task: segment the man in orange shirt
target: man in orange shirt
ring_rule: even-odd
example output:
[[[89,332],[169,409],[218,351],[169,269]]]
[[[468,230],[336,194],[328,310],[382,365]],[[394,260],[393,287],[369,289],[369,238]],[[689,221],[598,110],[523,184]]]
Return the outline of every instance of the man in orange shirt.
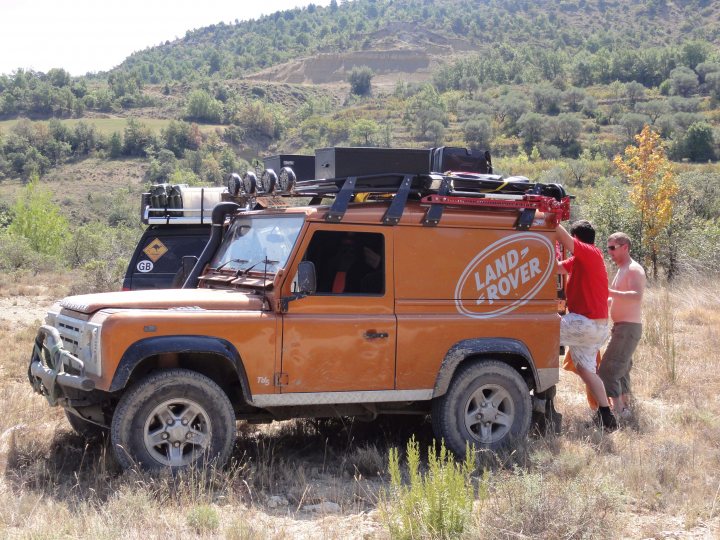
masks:
[[[579,220],[572,224],[570,234],[559,224],[556,230],[556,238],[568,252],[572,252],[572,257],[558,263],[558,273],[569,275],[566,291],[568,313],[561,318],[560,343],[569,347],[577,372],[599,404],[598,419],[605,429],[612,430],[617,429],[617,421],[610,408],[603,381],[596,372],[596,357],[609,334],[608,305],[608,278],[602,253],[594,244],[595,238],[595,231],[591,223],[585,220]]]

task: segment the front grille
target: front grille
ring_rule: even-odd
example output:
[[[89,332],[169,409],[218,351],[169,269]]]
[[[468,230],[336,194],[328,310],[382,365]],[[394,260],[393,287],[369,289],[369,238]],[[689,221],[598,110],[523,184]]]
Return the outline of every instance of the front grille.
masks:
[[[58,314],[54,322],[54,326],[58,331],[62,340],[64,349],[68,352],[82,361],[87,371],[93,374],[100,375],[101,364],[100,353],[100,325],[86,320],[81,320],[62,314]]]

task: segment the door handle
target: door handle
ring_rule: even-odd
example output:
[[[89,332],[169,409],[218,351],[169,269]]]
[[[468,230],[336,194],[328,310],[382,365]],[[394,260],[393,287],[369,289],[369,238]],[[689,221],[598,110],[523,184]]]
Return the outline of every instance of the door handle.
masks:
[[[374,339],[388,338],[389,334],[386,332],[380,332],[366,331],[363,336],[365,338],[369,340]]]

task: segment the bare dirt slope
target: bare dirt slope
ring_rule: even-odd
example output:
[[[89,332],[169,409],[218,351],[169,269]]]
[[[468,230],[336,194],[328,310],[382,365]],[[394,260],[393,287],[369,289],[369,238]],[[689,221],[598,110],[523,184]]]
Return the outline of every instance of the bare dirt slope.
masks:
[[[354,67],[369,66],[375,74],[373,81],[376,85],[394,84],[397,80],[420,82],[429,80],[437,66],[452,59],[459,54],[477,49],[469,40],[447,37],[441,34],[424,30],[420,31],[410,23],[396,22],[372,34],[356,36],[362,43],[362,49],[348,52],[326,52],[284,63],[261,71],[247,77],[246,79],[301,84],[329,84],[346,81],[349,73]]]

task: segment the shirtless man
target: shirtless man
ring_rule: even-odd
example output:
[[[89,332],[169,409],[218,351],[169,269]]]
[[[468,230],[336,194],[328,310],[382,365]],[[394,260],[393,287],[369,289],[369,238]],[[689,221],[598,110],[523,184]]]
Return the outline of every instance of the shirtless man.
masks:
[[[642,316],[641,303],[646,281],[645,273],[641,265],[632,259],[630,255],[631,240],[625,233],[617,232],[608,237],[607,247],[610,258],[619,268],[609,288],[610,316],[613,322],[610,341],[602,359],[598,373],[603,382],[615,414],[623,418],[630,416],[629,397],[631,392],[630,381],[630,372],[632,365],[632,356],[642,335]]]

